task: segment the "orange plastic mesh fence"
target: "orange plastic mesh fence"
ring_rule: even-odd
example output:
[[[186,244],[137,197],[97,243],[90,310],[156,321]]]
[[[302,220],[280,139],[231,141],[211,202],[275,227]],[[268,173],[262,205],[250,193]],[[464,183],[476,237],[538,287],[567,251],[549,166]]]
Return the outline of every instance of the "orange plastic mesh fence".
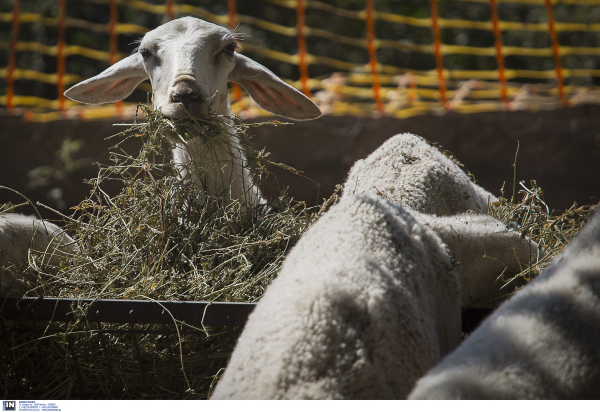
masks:
[[[11,115],[22,115],[29,121],[48,121],[65,118],[98,119],[131,117],[135,112],[135,103],[120,103],[100,107],[80,105],[61,96],[65,88],[85,78],[83,73],[67,73],[65,61],[68,56],[79,55],[113,64],[127,55],[130,51],[118,49],[118,36],[125,34],[142,34],[154,28],[118,21],[119,8],[126,7],[164,17],[164,21],[187,15],[192,15],[235,30],[238,24],[249,26],[264,33],[295,38],[297,49],[286,52],[261,46],[250,41],[239,41],[243,51],[298,67],[298,78],[285,80],[316,101],[325,113],[336,115],[380,116],[387,115],[402,118],[420,114],[453,111],[464,113],[510,110],[544,110],[589,103],[600,104],[600,70],[586,64],[587,68],[565,68],[561,60],[566,56],[600,56],[600,47],[588,43],[560,45],[559,34],[569,32],[600,33],[600,23],[579,23],[555,21],[555,7],[566,5],[600,6],[600,0],[451,0],[458,3],[480,3],[489,5],[490,21],[442,18],[439,6],[449,0],[422,0],[430,5],[430,17],[413,17],[378,10],[375,0],[364,0],[364,10],[343,9],[323,1],[309,0],[261,0],[279,9],[295,11],[295,19],[259,18],[238,13],[236,0],[223,0],[225,14],[216,14],[181,0],[168,0],[155,4],[140,0],[85,0],[91,3],[107,5],[111,21],[105,24],[67,16],[67,0],[57,0],[58,14],[56,18],[21,11],[22,2],[15,0],[11,11],[0,14],[0,21],[11,30],[10,41],[0,41],[0,48],[7,49],[7,67],[0,67],[0,78],[5,80],[4,95],[0,95],[0,103]],[[312,9],[364,23],[364,34],[360,37],[351,37],[338,32],[310,26],[305,14]],[[431,30],[432,44],[417,44],[406,41],[377,38],[377,24],[402,24],[410,28]],[[415,70],[383,63],[378,54],[383,48],[410,53],[433,56],[435,67],[429,70]],[[363,64],[310,52],[307,43],[318,43],[321,38],[343,46],[363,49],[368,57]],[[499,3],[544,7],[547,19],[544,24],[502,20],[498,12]],[[493,35],[494,46],[483,47],[443,43],[443,29],[480,30]],[[109,35],[108,51],[98,50],[78,44],[66,44],[65,30],[71,27]],[[545,48],[504,45],[502,34],[511,31],[548,34],[551,45]],[[35,52],[57,57],[56,73],[47,73],[30,68],[18,67],[18,52]],[[54,47],[21,38],[23,25],[34,23],[56,27],[59,39]],[[483,70],[464,67],[450,69],[444,66],[446,56],[467,55],[495,58],[496,70]],[[265,115],[235,83],[231,90],[232,109],[244,118]],[[42,82],[56,86],[58,98],[53,100],[40,96],[15,94],[15,81]],[[505,59],[509,56],[553,58],[555,68],[540,70],[511,69]],[[311,77],[311,67],[329,67],[329,74]],[[150,84],[143,83],[138,88],[151,92]],[[582,82],[568,82],[573,79],[586,79]],[[288,20],[289,25],[279,23]]]

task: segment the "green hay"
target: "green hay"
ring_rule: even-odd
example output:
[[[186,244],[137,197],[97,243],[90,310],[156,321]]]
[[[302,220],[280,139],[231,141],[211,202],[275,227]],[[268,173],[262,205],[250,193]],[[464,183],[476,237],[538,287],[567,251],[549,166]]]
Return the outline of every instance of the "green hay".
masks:
[[[191,120],[172,121],[142,106],[144,122],[132,124],[129,129],[112,137],[119,140],[111,159],[114,164],[100,167],[98,177],[90,181],[92,188],[90,196],[78,205],[74,216],[66,217],[67,229],[81,249],[57,270],[39,269],[40,254],[33,254],[29,267],[17,276],[16,290],[27,291],[24,296],[53,296],[72,298],[256,302],[276,275],[286,254],[317,217],[335,200],[335,195],[320,208],[310,209],[283,193],[268,204],[243,207],[239,200],[227,202],[228,187],[210,191],[204,187],[177,179],[182,167],[171,167],[164,131],[172,131],[183,143],[192,137],[201,137],[208,151],[224,144],[228,133],[235,132],[244,140],[251,125],[232,125],[231,119],[209,115]],[[198,334],[166,337],[155,333],[137,335],[147,377],[143,379],[129,334],[105,334],[115,382],[110,377],[108,361],[103,358],[97,324],[84,321],[85,304],[75,308],[76,323],[52,323],[47,327],[61,330],[38,338],[29,333],[11,334],[13,341],[9,345],[13,359],[4,358],[5,364],[1,373],[7,385],[7,395],[15,395],[18,389],[21,398],[62,399],[76,397],[121,398],[187,398],[206,399],[220,376],[232,349],[228,335],[223,328],[185,326],[187,330]],[[269,174],[263,164],[270,163],[264,152],[255,152],[247,148],[258,183]],[[143,139],[143,147],[136,157],[118,149],[123,140],[134,137]],[[181,166],[207,176],[221,170],[209,164],[188,164]],[[122,182],[124,188],[117,196],[109,196],[103,189],[105,183],[114,180]],[[150,332],[158,330],[163,326],[137,325],[138,329]],[[198,341],[201,335],[209,362],[206,366]],[[103,328],[129,330],[129,325],[108,325]],[[75,362],[84,383],[80,387]],[[182,394],[178,389],[182,384],[187,390]]]

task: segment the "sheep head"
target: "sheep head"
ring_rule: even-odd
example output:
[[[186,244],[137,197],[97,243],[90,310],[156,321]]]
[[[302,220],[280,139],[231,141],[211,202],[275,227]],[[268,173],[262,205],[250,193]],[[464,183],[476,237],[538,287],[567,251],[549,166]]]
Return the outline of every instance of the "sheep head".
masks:
[[[136,52],[96,76],[74,86],[65,92],[66,97],[79,102],[91,104],[112,103],[123,99],[130,95],[138,84],[147,79],[151,81],[154,97],[154,107],[166,116],[173,118],[186,117],[188,111],[191,115],[210,111],[216,114],[229,114],[227,98],[227,81],[235,81],[245,89],[261,108],[286,118],[298,120],[314,119],[321,115],[319,108],[308,98],[294,88],[285,83],[265,67],[236,52],[237,44],[234,34],[223,27],[192,17],[184,17],[167,23],[147,33],[142,39]]]

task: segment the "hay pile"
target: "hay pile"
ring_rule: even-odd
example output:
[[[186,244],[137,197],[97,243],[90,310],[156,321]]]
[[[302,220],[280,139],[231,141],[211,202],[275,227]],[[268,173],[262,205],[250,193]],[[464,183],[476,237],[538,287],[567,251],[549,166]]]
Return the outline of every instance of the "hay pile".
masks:
[[[551,210],[544,201],[543,192],[535,180],[531,180],[528,188],[524,181],[519,182],[520,189],[517,194],[515,186],[510,201],[504,197],[504,186],[501,190],[502,195],[497,202],[492,204],[488,213],[508,225],[514,223],[518,225],[517,229],[523,237],[527,237],[534,241],[542,248],[546,255],[537,262],[521,262],[521,272],[510,279],[506,279],[503,289],[513,292],[513,286],[520,288],[539,274],[541,269],[551,262],[553,258],[561,252],[564,247],[577,233],[587,221],[591,212],[597,209],[600,205],[589,205],[579,206],[575,203],[566,211]],[[499,298],[506,298],[504,294]]]
[[[200,136],[208,148],[221,144],[228,133],[236,132],[243,140],[252,125],[231,125],[231,119],[213,116],[173,121],[143,106],[144,122],[134,123],[127,130],[112,137],[119,140],[112,155],[113,164],[101,166],[97,177],[89,182],[92,187],[90,196],[78,205],[73,216],[64,216],[69,231],[81,249],[56,271],[42,271],[36,262],[41,256],[33,256],[30,267],[17,276],[19,290],[26,290],[26,296],[56,296],[70,298],[256,302],[276,275],[286,254],[304,232],[333,199],[320,208],[309,209],[303,202],[296,202],[284,193],[268,204],[243,207],[238,200],[226,203],[224,193],[209,193],[193,183],[182,183],[178,176],[181,168],[172,168],[164,131],[174,132],[183,140]],[[127,398],[206,398],[231,352],[229,337],[222,328],[203,328],[203,345],[209,360],[207,366],[199,348],[198,336],[182,336],[180,341],[155,334],[143,335],[139,343],[146,369],[154,371],[143,380],[129,335],[105,335],[113,366],[111,371],[101,354],[96,324],[86,324],[82,316],[69,325],[55,323],[49,326],[69,333],[59,333],[60,340],[38,339],[31,334],[13,335],[11,346],[25,345],[20,350],[14,351],[0,373],[8,384],[8,394],[20,393],[20,398],[59,399],[74,397]],[[247,148],[258,183],[269,174],[264,165],[268,161],[266,152],[255,152]],[[128,138],[142,138],[143,147],[137,156],[122,152],[118,146]],[[103,188],[106,182],[121,181],[124,189],[116,196],[109,196]],[[202,169],[203,174],[216,172],[207,165],[186,164],[186,168]],[[180,350],[187,355],[173,367],[172,353],[179,354]],[[85,304],[76,309],[79,316],[85,312]],[[144,330],[154,331],[157,326],[144,326]],[[40,358],[46,359],[41,365],[35,362]],[[89,332],[74,332],[83,328]],[[180,371],[182,361],[185,374]]]
[[[96,298],[229,301],[256,302],[275,275],[286,253],[316,217],[315,210],[308,210],[303,202],[295,202],[284,193],[267,205],[250,206],[244,211],[238,199],[226,204],[223,193],[206,193],[197,185],[181,182],[169,159],[168,148],[163,139],[165,130],[176,131],[181,139],[202,135],[208,145],[221,144],[222,135],[230,133],[226,118],[210,117],[173,121],[165,118],[157,112],[144,108],[145,122],[136,124],[112,138],[142,138],[144,145],[136,157],[116,152],[112,154],[113,165],[101,167],[98,177],[92,180],[92,194],[75,208],[78,212],[74,218],[69,218],[69,228],[81,250],[57,276],[30,286],[28,295]],[[103,189],[103,184],[111,179],[123,182],[124,190],[112,198]],[[254,153],[253,160],[257,168],[259,182],[267,172],[262,165],[266,159],[263,153]],[[236,126],[239,135],[245,136],[250,125]],[[215,172],[202,164],[205,173]],[[186,164],[186,168],[199,168],[196,164]]]

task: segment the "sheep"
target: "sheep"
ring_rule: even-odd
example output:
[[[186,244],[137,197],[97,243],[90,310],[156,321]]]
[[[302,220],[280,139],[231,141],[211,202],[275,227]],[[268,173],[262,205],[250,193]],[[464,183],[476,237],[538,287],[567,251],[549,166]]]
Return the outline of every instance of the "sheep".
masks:
[[[230,118],[231,110],[227,95],[227,81],[238,82],[263,109],[289,119],[300,120],[314,119],[321,115],[319,108],[308,98],[294,88],[288,85],[265,67],[236,52],[237,47],[236,34],[217,25],[192,17],[185,17],[168,22],[145,34],[136,52],[110,67],[98,75],[73,86],[64,93],[66,97],[82,103],[97,104],[116,102],[129,96],[140,82],[149,79],[152,85],[154,107],[167,117],[175,119],[210,112],[215,115]],[[202,189],[203,176],[192,164],[202,168],[212,164],[214,173],[206,173],[208,191],[215,192],[224,189],[228,201],[239,199],[242,205],[264,203],[260,191],[256,186],[247,165],[246,156],[238,138],[231,128],[224,144],[208,151],[200,136],[183,142],[172,132],[166,136],[174,147],[172,151],[174,164],[180,165],[181,177],[192,181]]]
[[[342,196],[370,192],[375,193],[392,201],[423,213],[441,216],[462,213],[472,210],[477,213],[487,213],[488,205],[498,200],[493,195],[474,183],[455,163],[420,137],[409,133],[404,133],[392,137],[365,159],[357,161],[350,171],[344,185]]]
[[[462,259],[457,262],[462,265],[460,280],[462,291],[462,302],[465,307],[486,304],[505,284],[504,279],[509,279],[521,271],[521,267],[546,255],[533,241],[518,242],[511,238],[519,235],[515,232],[511,232],[497,220],[483,215],[499,199],[472,181],[460,167],[421,137],[409,133],[394,135],[364,160],[357,161],[350,171],[341,196],[370,192],[419,212],[421,223],[435,225],[434,229],[455,254],[469,257],[469,262]],[[471,232],[480,234],[479,238],[461,239],[457,226],[466,224],[479,225],[481,230]],[[469,211],[482,215],[475,217],[442,219],[436,216],[455,216]],[[506,245],[512,241],[520,249],[516,254],[508,247],[500,247],[503,241]],[[496,246],[488,250],[483,246],[489,243]],[[427,221],[427,215],[434,216]],[[467,254],[461,252],[469,250]]]
[[[410,395],[411,399],[569,399],[600,398],[600,213],[596,213],[550,266],[534,280],[498,309],[453,352],[419,381]]]
[[[77,250],[74,240],[59,227],[52,223],[35,218],[35,217],[12,213],[2,213],[0,217],[0,284],[3,289],[14,287],[14,279],[10,272],[27,266],[29,259],[30,250],[43,254],[41,265],[58,266],[61,261]]]
[[[461,306],[459,276],[463,266],[454,266],[450,251],[435,230],[452,219],[463,219],[454,226],[464,245],[482,241],[482,248],[493,249],[501,235],[487,237],[478,232],[489,228],[481,222],[482,217],[467,214],[446,218],[426,216],[370,193],[345,196],[316,222],[291,250],[277,277],[268,288],[250,317],[221,380],[211,398],[277,399],[282,398],[324,399],[405,398],[417,379],[459,344],[461,334],[460,313]],[[525,242],[513,231],[504,231],[508,239],[499,246],[523,252],[519,244]],[[479,251],[471,258],[469,247],[459,248],[457,259],[478,263]],[[473,266],[486,269],[485,264]]]

